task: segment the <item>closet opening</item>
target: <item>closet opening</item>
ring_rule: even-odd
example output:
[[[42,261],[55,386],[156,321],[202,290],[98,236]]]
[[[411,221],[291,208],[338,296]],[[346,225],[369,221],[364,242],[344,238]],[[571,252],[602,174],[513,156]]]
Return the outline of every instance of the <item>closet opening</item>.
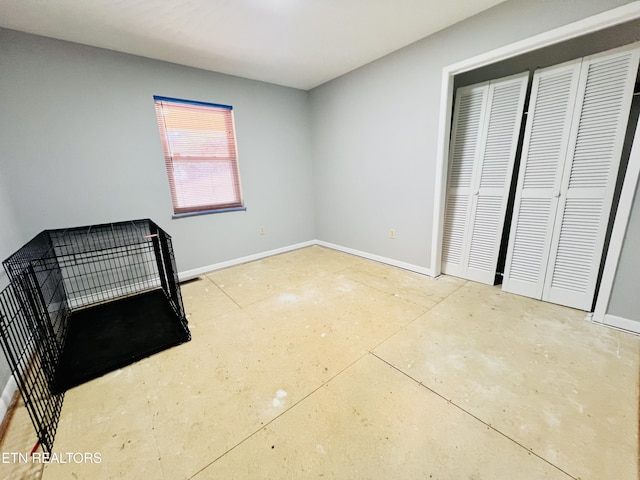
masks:
[[[624,143],[623,147],[613,200],[608,223],[604,246],[604,252],[600,264],[593,302],[590,311],[594,311],[596,302],[600,288],[610,242],[615,218],[624,181],[626,174],[634,138],[640,114],[640,66],[636,74],[636,78],[628,123],[625,135]]]
[[[534,71],[634,43],[640,41],[640,20],[636,19],[546,47],[475,69],[460,73],[452,77],[454,97],[452,108],[455,104],[459,89],[484,82],[488,82],[524,71],[529,71],[526,100],[513,168],[513,172],[508,190],[508,199],[500,241],[499,253],[494,275],[493,284],[501,284],[506,259],[508,240],[510,234],[516,186],[522,153],[524,133]],[[625,147],[621,159],[620,170],[616,186],[616,195],[610,213],[615,212],[626,165],[638,116],[638,95],[635,95],[627,129]],[[603,255],[599,268],[595,299],[600,284],[605,255]],[[610,219],[604,249],[605,253],[611,231],[612,222]],[[454,127],[449,131],[449,141],[453,142]],[[448,182],[451,167],[449,162],[446,178]],[[638,89],[636,78],[636,94]]]

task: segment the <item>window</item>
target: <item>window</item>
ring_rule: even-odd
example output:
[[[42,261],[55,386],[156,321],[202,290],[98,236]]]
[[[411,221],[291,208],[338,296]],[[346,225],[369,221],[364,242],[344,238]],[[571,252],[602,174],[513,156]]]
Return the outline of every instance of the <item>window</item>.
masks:
[[[175,216],[243,209],[243,205],[239,175],[232,107],[207,103],[154,96],[155,107],[163,148]]]

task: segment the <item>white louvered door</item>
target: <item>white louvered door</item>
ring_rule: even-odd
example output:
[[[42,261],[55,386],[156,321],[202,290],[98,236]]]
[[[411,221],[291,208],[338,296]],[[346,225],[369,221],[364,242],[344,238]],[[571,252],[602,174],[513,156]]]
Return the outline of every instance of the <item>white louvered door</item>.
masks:
[[[522,162],[518,183],[503,286],[503,290],[590,311],[603,249],[605,237],[638,64],[638,48],[627,47],[535,72],[528,124],[526,128]]]
[[[528,80],[528,72],[512,77],[491,82],[488,88],[486,115],[478,159],[472,182],[471,202],[468,227],[468,242],[465,251],[466,278],[491,285],[495,283],[496,270],[510,186],[522,119]]]
[[[534,75],[521,161],[518,179],[502,290],[541,299],[553,227],[570,130],[580,69],[581,59],[553,67],[536,71]]]
[[[488,83],[458,89],[456,93],[450,154],[449,169],[443,235],[442,260],[442,269],[443,273],[464,277],[466,268],[464,258],[468,238],[467,227],[469,218],[470,196],[475,163],[480,149]]]
[[[529,74],[525,73],[490,82],[462,88],[457,91],[454,113],[443,243],[443,272],[489,284],[494,284],[498,256],[505,215],[509,185],[512,174]]]
[[[609,54],[586,57],[583,62],[569,149],[567,153],[567,165],[563,177],[560,200],[555,221],[556,225],[550,248],[551,253],[547,269],[545,286],[542,298],[547,301],[585,310],[591,309],[617,177],[639,61],[639,50],[626,48]]]

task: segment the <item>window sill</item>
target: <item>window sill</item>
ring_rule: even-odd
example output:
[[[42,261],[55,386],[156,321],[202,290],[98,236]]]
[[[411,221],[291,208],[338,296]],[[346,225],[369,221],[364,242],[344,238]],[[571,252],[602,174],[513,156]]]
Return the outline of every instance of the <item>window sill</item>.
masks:
[[[230,212],[241,211],[245,211],[248,209],[244,206],[236,207],[219,209],[211,210],[206,210],[194,212],[175,214],[172,215],[172,219],[177,219],[194,216],[223,213]]]

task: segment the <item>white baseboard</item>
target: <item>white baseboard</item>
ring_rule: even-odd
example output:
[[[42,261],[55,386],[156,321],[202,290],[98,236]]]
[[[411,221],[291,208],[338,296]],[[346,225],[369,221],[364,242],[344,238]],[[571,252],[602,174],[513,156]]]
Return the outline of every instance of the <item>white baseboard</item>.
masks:
[[[386,264],[432,277],[434,277],[433,272],[430,268],[424,267],[373,254],[323,241],[316,240],[315,244],[321,246],[344,252],[378,262]]]
[[[181,272],[179,272],[179,280],[182,281],[190,279],[206,273],[225,268],[246,263],[264,258],[310,246],[316,245],[317,244],[315,240],[309,241],[258,253],[201,267]]]
[[[607,326],[622,330],[628,333],[632,333],[640,336],[640,321],[637,321],[614,315],[609,314],[605,314],[602,323]]]
[[[12,401],[15,393],[17,389],[17,385],[12,375],[8,381],[3,390],[2,394],[0,398],[0,423],[4,420]]]
[[[271,256],[315,245],[321,246],[386,264],[429,276],[434,277],[433,273],[431,269],[358,250],[327,242],[318,240],[313,240],[296,244],[280,248],[246,256],[185,271],[179,273],[179,278],[181,282],[213,271],[250,262]]]

